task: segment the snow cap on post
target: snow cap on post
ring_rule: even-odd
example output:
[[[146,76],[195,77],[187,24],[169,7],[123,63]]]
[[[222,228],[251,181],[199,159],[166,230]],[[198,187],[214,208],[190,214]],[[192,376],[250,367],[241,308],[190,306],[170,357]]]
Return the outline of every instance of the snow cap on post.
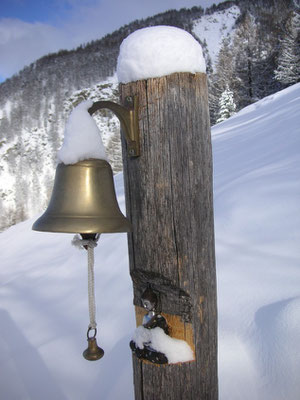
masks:
[[[192,35],[184,30],[175,27],[167,26],[156,26],[138,30],[129,35],[122,43],[120,49],[117,66],[117,73],[119,82],[126,83],[144,79],[159,77],[178,72],[188,72],[195,73],[199,72],[206,73],[206,67],[201,46]]]
[[[63,144],[57,155],[58,161],[67,164],[74,164],[82,160],[94,158],[97,159],[107,160],[104,146],[102,141],[101,134],[94,120],[87,111],[93,105],[93,101],[88,100],[80,103],[71,113],[65,128]]]

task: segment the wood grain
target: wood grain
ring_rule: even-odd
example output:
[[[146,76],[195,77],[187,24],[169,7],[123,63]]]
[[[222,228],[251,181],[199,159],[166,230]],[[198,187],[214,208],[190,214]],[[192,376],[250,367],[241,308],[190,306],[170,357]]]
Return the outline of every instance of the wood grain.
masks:
[[[212,173],[212,159],[207,90],[206,74],[177,73],[161,78],[156,78],[120,85],[121,103],[128,96],[138,95],[139,101],[139,123],[141,138],[141,156],[137,158],[127,158],[125,142],[123,146],[124,174],[127,214],[133,224],[133,231],[128,237],[130,268],[134,291],[134,304],[139,307],[141,295],[148,283],[159,294],[161,311],[192,327],[192,337],[196,358],[195,362],[161,366],[151,365],[133,358],[135,393],[136,399],[216,400],[218,396],[217,361],[217,316],[213,210]]]

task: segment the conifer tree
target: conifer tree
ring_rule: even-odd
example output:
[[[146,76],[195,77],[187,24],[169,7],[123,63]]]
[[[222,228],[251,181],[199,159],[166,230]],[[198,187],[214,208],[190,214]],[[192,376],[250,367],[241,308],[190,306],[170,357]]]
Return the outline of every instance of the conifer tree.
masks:
[[[275,79],[287,86],[294,84],[300,81],[300,14],[299,9],[291,13],[286,25],[285,34],[280,41],[280,51],[278,59],[278,66],[275,72]]]
[[[230,89],[228,84],[227,84],[225,89],[220,98],[219,103],[219,108],[218,117],[216,121],[218,123],[223,121],[235,114],[236,109],[236,105],[234,101],[234,95],[232,91]]]
[[[254,68],[259,58],[257,44],[259,40],[257,26],[255,19],[250,13],[245,13],[244,20],[237,28],[233,42],[233,46],[235,50],[234,59],[236,79],[233,89],[236,94],[238,110],[257,100],[255,96],[255,79]]]
[[[233,53],[230,39],[231,38],[227,37],[222,40],[222,44],[218,56],[215,69],[215,73],[210,76],[209,83],[209,97],[211,120],[212,124],[216,122],[216,120],[219,116],[220,98],[228,86],[233,87],[234,77]]]

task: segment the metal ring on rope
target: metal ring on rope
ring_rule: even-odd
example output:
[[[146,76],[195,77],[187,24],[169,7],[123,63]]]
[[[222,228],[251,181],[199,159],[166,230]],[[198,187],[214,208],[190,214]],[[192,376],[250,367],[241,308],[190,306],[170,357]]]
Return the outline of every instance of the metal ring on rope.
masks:
[[[87,331],[87,339],[92,339],[96,337],[97,333],[97,328],[93,328],[89,327]],[[93,336],[90,336],[90,333],[93,329],[94,333]]]

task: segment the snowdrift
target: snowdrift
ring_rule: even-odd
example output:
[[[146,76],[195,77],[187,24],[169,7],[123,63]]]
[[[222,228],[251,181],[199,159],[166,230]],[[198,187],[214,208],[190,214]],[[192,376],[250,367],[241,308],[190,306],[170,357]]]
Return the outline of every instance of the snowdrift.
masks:
[[[300,83],[264,99],[246,108],[233,117],[213,128],[215,230],[216,240],[219,324],[219,379],[221,399],[291,400],[300,398],[300,342],[296,339],[300,334],[300,164]]]
[[[300,83],[246,108],[233,117],[213,128],[215,230],[216,236],[219,321],[219,376],[220,400],[294,400],[300,397],[299,373],[300,369],[300,256],[299,252],[300,232],[300,136]],[[0,251],[1,256],[0,279],[0,397],[6,400],[20,399],[25,400],[78,400],[100,398],[104,400],[133,399],[131,353],[128,344],[135,327],[131,282],[128,270],[126,234],[102,235],[95,253],[97,317],[99,326],[98,343],[105,351],[104,359],[93,363],[83,360],[81,353],[86,347],[85,335],[88,322],[86,253],[71,246],[72,235],[32,232],[30,220],[13,227],[1,234]],[[115,179],[118,197],[124,211],[123,177],[120,173]]]

